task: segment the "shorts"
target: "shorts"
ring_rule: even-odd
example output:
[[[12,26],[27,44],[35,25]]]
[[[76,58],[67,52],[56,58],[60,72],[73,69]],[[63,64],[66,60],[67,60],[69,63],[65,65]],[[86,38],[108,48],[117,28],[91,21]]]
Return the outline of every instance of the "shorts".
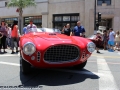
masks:
[[[115,42],[113,41],[108,41],[108,45],[114,46]]]

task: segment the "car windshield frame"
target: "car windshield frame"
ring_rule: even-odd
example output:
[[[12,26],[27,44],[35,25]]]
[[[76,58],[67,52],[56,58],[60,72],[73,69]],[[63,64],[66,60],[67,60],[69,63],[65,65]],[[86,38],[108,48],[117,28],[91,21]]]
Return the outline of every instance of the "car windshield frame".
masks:
[[[26,34],[28,33],[32,33],[36,32],[39,33],[43,32],[50,33],[60,33],[61,35],[61,31],[59,29],[49,28],[30,28]]]

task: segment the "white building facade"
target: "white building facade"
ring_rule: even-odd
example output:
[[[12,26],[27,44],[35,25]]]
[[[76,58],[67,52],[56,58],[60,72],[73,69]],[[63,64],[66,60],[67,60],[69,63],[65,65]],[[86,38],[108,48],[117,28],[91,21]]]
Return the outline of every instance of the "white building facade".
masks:
[[[92,35],[94,32],[94,8],[95,0],[36,0],[34,1],[38,4],[37,5],[36,7],[31,7],[23,9],[23,25],[29,24],[29,19],[32,18],[33,18],[34,23],[39,27],[43,27],[56,28],[62,29],[63,26],[68,23],[72,26],[70,27],[73,28],[76,24],[76,23],[79,19],[84,27],[85,27],[87,36]],[[116,30],[120,30],[120,0],[96,0],[96,19],[97,17],[97,12],[99,12],[102,14],[101,17],[102,19],[100,23],[99,24],[100,26],[104,26],[107,28],[113,28],[116,32]],[[17,8],[11,8],[6,7],[7,3],[8,0],[1,0],[0,3],[0,20],[5,20],[9,25],[12,24],[13,20],[18,19],[18,15],[20,15],[16,11]]]

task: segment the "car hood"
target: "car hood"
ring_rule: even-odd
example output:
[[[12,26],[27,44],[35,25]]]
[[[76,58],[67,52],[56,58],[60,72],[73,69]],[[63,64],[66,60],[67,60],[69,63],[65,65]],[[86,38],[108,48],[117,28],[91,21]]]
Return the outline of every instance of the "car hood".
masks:
[[[65,35],[61,34],[49,33],[45,34],[43,34],[39,35],[41,34],[35,35],[34,34],[34,38],[33,38],[35,42],[40,41],[46,42],[49,43],[47,42],[52,43],[50,42],[55,43],[77,43],[77,41],[73,38],[70,36]]]
[[[75,45],[81,47],[81,48],[86,47],[86,44],[91,41],[89,40],[81,37],[73,36],[69,36],[61,34],[55,34],[51,33],[53,34],[49,33],[37,33],[33,34],[28,34],[24,35],[21,39],[22,41],[22,45],[23,45],[27,42],[32,42],[38,47],[36,48],[42,47],[43,50],[45,47],[48,47],[52,45],[59,44],[68,44]]]
[[[46,34],[36,35],[38,37],[48,41],[68,41],[72,39],[70,38],[72,37],[61,34],[49,33]]]

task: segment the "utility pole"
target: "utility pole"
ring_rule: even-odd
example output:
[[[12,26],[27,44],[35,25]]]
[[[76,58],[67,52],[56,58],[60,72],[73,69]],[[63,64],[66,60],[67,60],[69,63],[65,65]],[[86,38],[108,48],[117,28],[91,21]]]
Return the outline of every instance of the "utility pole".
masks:
[[[94,2],[94,30],[96,30],[96,0]]]

